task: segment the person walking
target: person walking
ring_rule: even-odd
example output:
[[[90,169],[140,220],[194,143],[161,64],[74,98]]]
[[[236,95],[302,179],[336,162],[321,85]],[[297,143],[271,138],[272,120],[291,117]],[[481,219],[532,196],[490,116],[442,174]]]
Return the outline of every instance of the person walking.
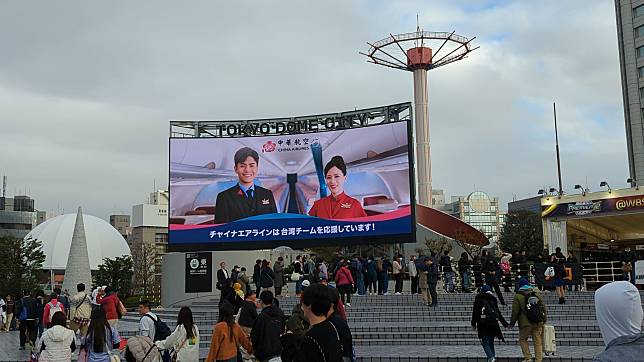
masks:
[[[237,362],[238,350],[241,345],[248,354],[252,353],[252,344],[238,325],[234,322],[233,305],[227,302],[223,302],[219,306],[218,321],[214,328],[207,357],[205,362]]]
[[[36,300],[32,297],[29,290],[25,290],[23,293],[23,297],[16,303],[16,313],[19,324],[20,336],[19,335],[20,350],[24,350],[28,341],[31,347],[34,347],[37,336],[37,328],[36,324],[38,319]]]
[[[80,282],[77,286],[77,293],[69,298],[71,306],[70,317],[70,329],[76,332],[80,332],[80,336],[85,336],[87,333],[91,315],[90,297],[85,290],[85,284]]]
[[[343,304],[347,307],[351,307],[351,297],[353,286],[355,283],[351,274],[347,266],[346,262],[340,263],[340,267],[335,274],[335,279],[338,290]]]
[[[102,306],[105,311],[106,317],[110,325],[117,328],[119,317],[119,312],[121,303],[116,292],[112,287],[109,286],[104,289],[104,295],[99,294],[97,297],[97,302]]]
[[[90,325],[89,323],[88,334],[80,339],[82,345],[87,355],[87,361],[96,362],[112,362],[112,349],[118,349],[121,341],[121,338],[116,328],[110,325],[107,319],[106,314],[103,308],[97,308],[92,311]]]
[[[241,267],[240,272],[237,277],[237,282],[240,283],[245,295],[249,293],[251,288],[250,287],[250,280],[246,273],[247,271],[246,267]]]
[[[416,267],[416,256],[412,255],[407,265],[407,269],[410,277],[411,283],[411,294],[413,295],[418,293],[418,284],[419,280],[418,271]]]
[[[554,265],[554,272],[555,272],[553,284],[554,284],[556,293],[559,298],[559,304],[565,304],[565,290],[564,286],[565,268],[565,259],[558,259]]]
[[[282,345],[281,347],[280,337],[284,329],[286,319],[283,312],[278,306],[274,304],[274,296],[271,291],[266,290],[261,293],[260,298],[262,310],[258,316],[253,326],[250,336],[253,347],[255,357],[261,362],[277,362],[281,360]]]
[[[543,340],[542,340],[544,325],[547,321],[547,311],[541,294],[537,289],[532,287],[526,278],[522,278],[519,282],[519,291],[515,294],[512,306],[512,317],[510,323],[511,329],[518,321],[519,331],[519,343],[523,353],[524,361],[532,361],[532,355],[529,347],[528,338],[532,337],[535,353],[535,362],[542,362],[543,358]]]
[[[175,330],[166,339],[153,342],[160,350],[172,350],[172,356],[177,358],[171,360],[181,362],[199,362],[199,347],[200,335],[199,330],[194,321],[191,309],[187,307],[182,307],[178,313],[177,324]]]
[[[343,318],[339,312],[339,309],[341,305],[341,300],[337,289],[331,288],[329,289],[332,305],[327,318],[337,330],[342,348],[342,353],[343,361],[353,361],[354,357],[352,335],[349,327],[347,321]]]
[[[52,293],[50,297],[50,301],[45,304],[44,311],[42,316],[42,320],[46,328],[50,328],[51,321],[54,314],[59,311],[63,313],[66,316],[65,308],[62,302],[58,301],[57,297],[59,296],[55,293]]]
[[[637,254],[633,251],[632,251],[630,247],[626,247],[620,257],[620,262],[621,260],[622,266],[623,276],[624,280],[628,281],[635,285],[636,282],[635,277],[635,265],[637,261]]]
[[[15,302],[12,297],[12,295],[7,295],[4,308],[5,310],[5,317],[4,324],[0,326],[0,331],[4,330],[4,332],[9,332],[11,327],[12,322],[14,317],[15,303]]]
[[[373,256],[369,256],[366,265],[366,272],[367,290],[370,295],[374,295],[378,293],[377,282],[377,272],[376,263],[374,260]]]
[[[301,293],[302,289],[302,283],[304,279],[303,272],[302,256],[297,254],[296,259],[296,260],[293,265],[293,273],[297,275],[295,276],[299,276],[299,277],[295,279],[296,285],[296,296],[299,297]]]
[[[451,258],[449,255],[449,251],[445,250],[443,255],[440,259],[440,266],[442,270],[444,276],[445,288],[446,292],[451,293],[455,292],[455,274],[451,262]]]
[[[270,261],[266,260],[262,260],[262,265],[260,269],[259,280],[260,278],[260,290],[267,290],[274,291],[275,275],[273,271],[270,266]]]
[[[230,286],[231,286],[230,275],[230,274],[226,268],[226,263],[222,261],[221,263],[220,261],[220,268],[217,272],[217,278],[216,289],[220,290],[220,291],[225,289]]]
[[[428,260],[426,257],[422,257],[418,262],[416,266],[417,266],[418,279],[419,287],[419,291],[421,295],[423,301],[427,306],[431,306],[431,301],[429,293],[428,272]]]
[[[386,254],[383,258],[383,271],[384,269],[383,276],[383,295],[388,295],[389,279],[389,274],[393,267],[392,263],[387,255]]]
[[[43,317],[46,303],[45,300],[44,290],[38,290],[35,295],[36,305],[37,320],[36,321],[36,337],[39,338],[42,334],[44,330],[46,325],[45,321]]]
[[[329,288],[321,284],[313,284],[305,289],[302,294],[301,304],[306,320],[310,323],[310,327],[306,333],[300,347],[296,353],[294,360],[296,362],[342,362],[342,350],[339,333],[334,325],[327,318],[332,305]]]
[[[66,361],[71,361],[72,357],[72,352],[76,351],[75,336],[75,332],[66,328],[67,320],[64,311],[56,311],[52,316],[50,326],[43,334],[39,342],[36,350],[41,352],[37,361],[43,362]]]
[[[252,290],[250,293],[245,296],[245,299],[240,310],[238,319],[238,323],[247,337],[249,337],[253,326],[258,316],[257,309],[257,301],[256,296]]]
[[[275,263],[273,267],[274,278],[275,296],[281,296],[282,292],[282,288],[286,286],[287,288],[286,282],[284,276],[284,259],[280,256]],[[288,291],[286,294],[288,295]]]
[[[400,295],[402,294],[403,286],[403,268],[401,264],[401,260],[400,256],[396,256],[393,261],[392,266],[392,271],[393,277],[395,281],[395,293],[396,295]]]
[[[506,329],[509,325],[499,309],[497,300],[488,284],[481,287],[480,293],[476,296],[473,307],[471,322],[471,326],[478,332],[478,336],[487,358],[487,362],[494,362],[496,357],[494,343],[495,338],[505,342],[502,332],[499,326],[499,321]]]
[[[430,307],[435,307],[438,302],[438,298],[436,289],[438,284],[439,272],[437,263],[435,263],[432,257],[426,259],[427,270],[428,276],[427,274],[427,279],[429,292],[431,299]]]
[[[362,296],[366,294],[365,277],[365,273],[366,269],[365,260],[361,257],[357,257],[356,261],[356,265],[357,269],[356,272],[356,287],[358,295]]]
[[[637,288],[628,281],[616,281],[603,286],[595,292],[595,307],[597,320],[606,349],[595,357],[594,361],[603,362],[614,362],[637,361],[642,360],[642,353],[644,349],[644,336],[641,325],[644,315],[640,294]]]
[[[385,292],[385,284],[387,273],[387,271],[384,265],[384,260],[381,258],[375,261],[377,276],[377,294],[382,296]]]
[[[458,265],[458,271],[460,276],[461,282],[461,291],[465,293],[470,293],[471,277],[471,266],[472,264],[467,253],[468,252],[463,252],[459,260]]]
[[[255,294],[259,295],[261,287],[260,280],[260,273],[262,265],[262,261],[261,259],[257,259],[255,264],[252,279],[253,277],[253,283],[254,283],[256,287]]]
[[[484,259],[484,263],[482,265],[482,273],[484,273],[485,279],[485,284],[489,285],[496,293],[501,305],[506,305],[503,295],[500,289],[499,284],[500,270],[499,265],[493,255],[489,255]]]
[[[54,291],[57,297],[56,298],[59,302],[63,304],[64,308],[64,312],[66,317],[69,317],[70,313],[71,306],[69,300],[69,299],[66,294],[63,294],[61,288],[55,288]]]

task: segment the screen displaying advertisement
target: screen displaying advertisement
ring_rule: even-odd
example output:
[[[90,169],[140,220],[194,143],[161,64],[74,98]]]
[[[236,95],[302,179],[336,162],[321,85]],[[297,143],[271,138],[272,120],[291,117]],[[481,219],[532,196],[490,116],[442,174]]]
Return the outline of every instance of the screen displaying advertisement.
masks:
[[[409,165],[413,156],[410,147],[410,125],[407,120],[365,127],[286,135],[228,138],[170,138],[170,153],[169,248],[174,251],[250,249],[266,249],[282,246],[297,248],[313,246],[394,242],[414,242],[415,236],[413,178]]]

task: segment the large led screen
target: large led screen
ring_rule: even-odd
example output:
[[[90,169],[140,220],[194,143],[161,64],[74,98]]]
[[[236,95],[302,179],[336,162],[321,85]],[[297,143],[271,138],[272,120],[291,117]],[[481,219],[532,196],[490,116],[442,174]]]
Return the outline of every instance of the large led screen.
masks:
[[[222,138],[170,138],[169,247],[173,251],[241,249],[266,249],[281,246],[302,247],[360,243],[411,242],[415,240],[413,177],[409,167],[411,158],[409,121],[401,121],[364,127],[309,133],[254,137]]]

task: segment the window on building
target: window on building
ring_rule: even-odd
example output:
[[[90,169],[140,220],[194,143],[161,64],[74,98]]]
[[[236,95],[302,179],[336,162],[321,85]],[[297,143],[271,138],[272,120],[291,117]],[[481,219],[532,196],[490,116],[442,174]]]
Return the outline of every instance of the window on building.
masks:
[[[634,35],[637,39],[637,37],[643,37],[644,35],[644,26],[640,26],[634,29]]]
[[[640,5],[633,9],[633,18],[638,17],[642,15],[644,15],[644,5]]]
[[[644,78],[644,67],[640,67],[638,68],[639,78]]]
[[[644,99],[644,88],[639,88],[640,95],[640,99]]]
[[[637,48],[637,56],[640,57],[644,57],[644,46],[641,46]]]
[[[156,233],[155,236],[155,243],[158,244],[163,243],[163,244],[167,243],[168,237],[167,237],[168,235],[164,233]]]

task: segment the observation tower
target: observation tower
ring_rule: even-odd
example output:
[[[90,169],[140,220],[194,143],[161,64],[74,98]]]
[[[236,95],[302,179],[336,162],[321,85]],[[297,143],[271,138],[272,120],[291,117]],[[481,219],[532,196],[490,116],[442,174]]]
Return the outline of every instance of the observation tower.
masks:
[[[440,67],[466,58],[468,54],[479,47],[472,48],[471,42],[476,38],[468,38],[458,35],[454,32],[435,32],[423,31],[418,27],[416,32],[392,35],[374,43],[367,43],[370,47],[367,53],[359,53],[369,58],[369,62],[390,68],[408,71],[413,73],[414,94],[414,135],[416,150],[417,185],[418,189],[417,204],[432,208],[431,167],[427,72]]]

